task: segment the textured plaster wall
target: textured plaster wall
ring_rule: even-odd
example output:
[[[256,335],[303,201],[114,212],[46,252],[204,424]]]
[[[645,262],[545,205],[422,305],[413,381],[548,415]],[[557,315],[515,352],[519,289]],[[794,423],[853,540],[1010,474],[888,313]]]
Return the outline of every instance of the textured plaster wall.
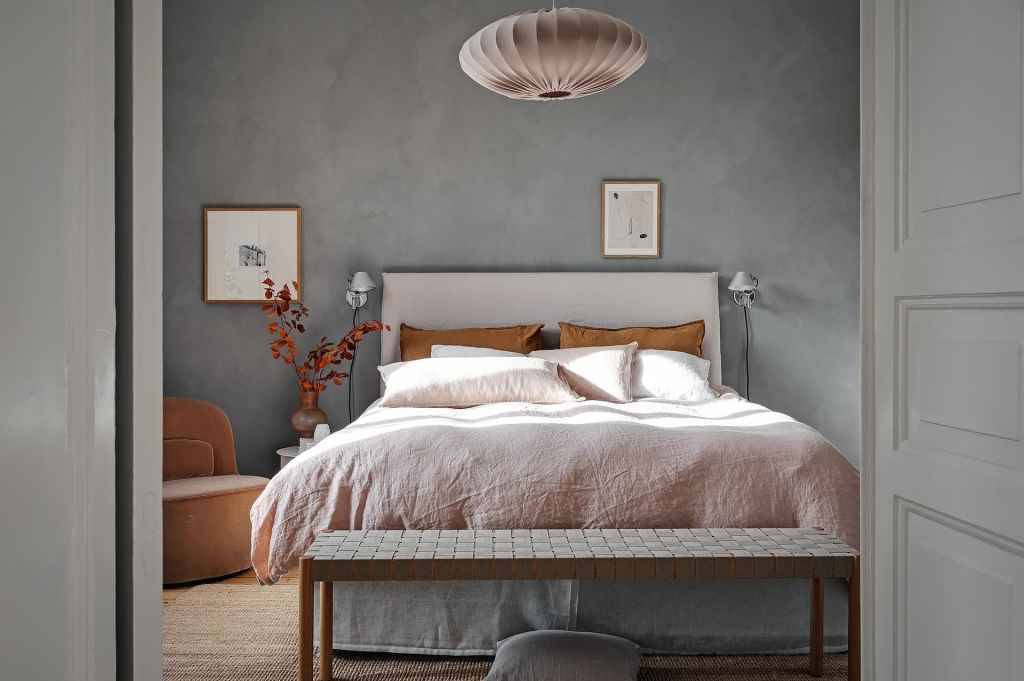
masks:
[[[264,343],[262,318],[256,306],[202,304],[202,204],[297,204],[303,208],[303,273],[306,301],[314,310],[313,334],[337,332],[350,320],[343,296],[346,278],[353,271],[530,270],[717,270],[726,276],[741,268],[761,276],[763,293],[753,313],[752,397],[821,429],[855,463],[858,459],[858,3],[810,0],[645,0],[588,2],[629,21],[649,37],[649,62],[622,86],[595,97],[553,104],[516,102],[488,93],[460,71],[456,55],[464,39],[490,20],[528,7],[518,0],[294,2],[176,0],[165,4],[165,363],[166,394],[201,397],[222,405],[234,423],[242,471],[266,474],[276,470],[275,448],[293,438],[287,419],[298,398],[289,371],[271,361]],[[599,256],[598,192],[601,179],[633,177],[663,180],[663,257],[658,260],[604,260]],[[743,317],[723,294],[724,381],[741,385]],[[376,346],[366,343],[357,372],[358,408],[376,398]],[[335,390],[322,401],[335,426],[345,425],[346,393]]]

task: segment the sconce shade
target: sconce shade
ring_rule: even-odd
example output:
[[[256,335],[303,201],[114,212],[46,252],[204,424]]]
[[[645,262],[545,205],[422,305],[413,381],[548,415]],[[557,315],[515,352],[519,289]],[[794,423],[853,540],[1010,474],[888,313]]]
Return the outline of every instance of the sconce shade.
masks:
[[[377,285],[371,276],[366,272],[361,271],[354,274],[348,287],[348,290],[357,293],[365,293],[376,289]]]
[[[758,286],[758,279],[744,270],[736,273],[728,286],[729,291],[748,292],[757,290]]]
[[[539,101],[552,101],[577,98],[605,91],[624,81],[645,63],[647,55],[647,39],[626,22],[599,11],[575,8],[557,8],[527,11],[500,19],[483,28],[467,40],[460,51],[460,65],[468,76],[487,89],[513,99]]]

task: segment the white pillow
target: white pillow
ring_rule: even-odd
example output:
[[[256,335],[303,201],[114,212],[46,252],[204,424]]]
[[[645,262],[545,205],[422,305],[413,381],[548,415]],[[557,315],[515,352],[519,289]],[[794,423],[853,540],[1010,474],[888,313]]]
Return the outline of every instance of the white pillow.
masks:
[[[540,404],[549,404],[576,401],[580,399],[559,375],[557,364],[540,359],[520,356],[516,357],[449,358],[430,358],[390,364],[378,368],[385,383],[385,391],[380,404],[386,407],[465,407],[502,402],[524,402]]]
[[[567,382],[574,391],[588,399],[616,402],[628,402],[632,400],[631,384],[632,364],[638,345],[634,342],[627,345],[542,350],[531,352],[529,356],[553,361],[558,363]]]
[[[499,349],[468,346],[450,345],[431,345],[431,358],[460,358],[483,357],[526,357],[523,354]]]
[[[651,397],[689,402],[696,402],[710,400],[717,397],[710,387],[708,381],[711,361],[684,352],[660,350],[642,350],[636,353],[632,374],[632,394],[634,398]]]

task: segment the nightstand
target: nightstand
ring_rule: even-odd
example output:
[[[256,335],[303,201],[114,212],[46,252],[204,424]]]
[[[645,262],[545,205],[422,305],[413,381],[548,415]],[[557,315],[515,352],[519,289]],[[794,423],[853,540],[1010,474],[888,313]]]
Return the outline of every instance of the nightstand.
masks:
[[[299,454],[299,446],[290,446],[277,449],[277,454],[280,458],[280,469],[282,469],[293,459]]]

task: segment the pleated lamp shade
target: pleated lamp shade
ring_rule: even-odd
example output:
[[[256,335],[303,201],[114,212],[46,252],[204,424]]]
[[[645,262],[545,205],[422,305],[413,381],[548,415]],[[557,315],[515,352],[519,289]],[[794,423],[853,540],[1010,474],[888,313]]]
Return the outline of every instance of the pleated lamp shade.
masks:
[[[647,55],[647,40],[641,33],[625,22],[602,12],[576,8],[559,8],[528,11],[499,19],[480,30],[465,42],[460,52],[460,64],[467,75],[485,88],[514,99],[541,101],[578,98],[602,92],[624,81],[645,63]]]
[[[353,274],[347,290],[359,293],[365,293],[376,289],[376,283],[367,272],[361,271]]]
[[[758,278],[744,271],[740,271],[735,274],[728,286],[729,291],[749,292],[757,289],[759,285]]]

